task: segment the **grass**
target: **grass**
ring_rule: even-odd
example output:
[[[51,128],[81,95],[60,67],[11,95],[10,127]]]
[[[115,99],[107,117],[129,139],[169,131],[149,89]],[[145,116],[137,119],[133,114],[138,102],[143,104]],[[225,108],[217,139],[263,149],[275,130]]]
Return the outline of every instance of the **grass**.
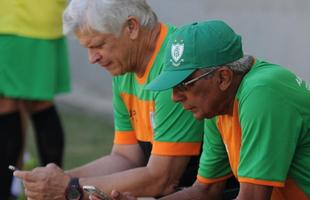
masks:
[[[113,126],[111,120],[104,119],[100,117],[79,114],[66,112],[60,110],[60,114],[62,121],[65,133],[65,141],[66,143],[64,157],[64,169],[70,169],[82,165],[98,158],[102,156],[110,153],[112,145],[114,135],[113,130]],[[37,149],[34,140],[34,136],[33,131],[30,126],[27,132],[26,152],[29,152],[36,162],[36,164],[38,160]],[[26,198],[23,197],[19,200],[23,200]]]
[[[107,120],[97,117],[79,114],[69,113],[62,111],[60,114],[65,133],[65,142],[64,165],[64,169],[69,169],[86,163],[109,153],[111,149],[112,145],[113,137],[113,127],[112,123]],[[30,152],[30,154],[37,158],[37,151],[36,146],[34,140],[34,135],[32,129],[28,132],[29,136],[27,139],[26,149]]]

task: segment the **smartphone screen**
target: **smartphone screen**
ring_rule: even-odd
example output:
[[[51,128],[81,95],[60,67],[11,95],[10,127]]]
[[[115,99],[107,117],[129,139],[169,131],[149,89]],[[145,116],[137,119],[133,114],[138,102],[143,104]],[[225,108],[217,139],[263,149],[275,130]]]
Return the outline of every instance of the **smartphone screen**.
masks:
[[[92,194],[101,199],[102,200],[112,200],[108,195],[99,189],[94,186],[89,185],[85,185],[84,187],[83,185],[83,190],[88,193],[91,194]]]

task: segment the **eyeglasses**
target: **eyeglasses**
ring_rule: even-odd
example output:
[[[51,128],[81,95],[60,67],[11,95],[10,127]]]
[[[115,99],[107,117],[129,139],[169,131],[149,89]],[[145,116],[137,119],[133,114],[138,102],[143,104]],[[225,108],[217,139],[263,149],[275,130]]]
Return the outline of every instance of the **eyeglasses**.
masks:
[[[216,70],[218,69],[216,68],[213,69],[199,76],[187,81],[184,81],[175,86],[175,88],[177,88],[182,91],[185,91],[189,89],[189,85],[190,85],[203,78],[207,76]]]

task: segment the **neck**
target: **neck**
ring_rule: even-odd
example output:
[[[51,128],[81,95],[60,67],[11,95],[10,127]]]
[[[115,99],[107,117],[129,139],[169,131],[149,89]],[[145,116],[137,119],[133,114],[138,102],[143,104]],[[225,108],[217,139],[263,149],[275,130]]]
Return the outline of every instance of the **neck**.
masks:
[[[138,77],[142,77],[144,74],[146,70],[146,68],[155,50],[157,41],[160,34],[160,24],[158,23],[152,30],[142,28],[141,31],[141,36],[138,43],[135,54],[136,58],[136,68],[135,73]]]
[[[227,108],[228,108],[226,112],[228,112],[225,114],[232,115],[233,115],[233,111],[235,98],[237,92],[239,88],[241,82],[245,74],[241,75],[237,75],[235,76],[233,81],[227,94],[226,103]]]

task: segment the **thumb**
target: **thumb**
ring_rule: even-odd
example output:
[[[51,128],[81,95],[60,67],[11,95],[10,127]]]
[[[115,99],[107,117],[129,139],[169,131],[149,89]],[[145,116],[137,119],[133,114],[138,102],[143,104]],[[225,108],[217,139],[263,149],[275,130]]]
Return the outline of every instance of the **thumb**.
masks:
[[[111,196],[112,198],[116,200],[120,199],[121,197],[121,193],[119,191],[113,190],[112,189]]]
[[[30,172],[17,170],[13,172],[13,175],[18,178],[25,179],[27,174]]]

